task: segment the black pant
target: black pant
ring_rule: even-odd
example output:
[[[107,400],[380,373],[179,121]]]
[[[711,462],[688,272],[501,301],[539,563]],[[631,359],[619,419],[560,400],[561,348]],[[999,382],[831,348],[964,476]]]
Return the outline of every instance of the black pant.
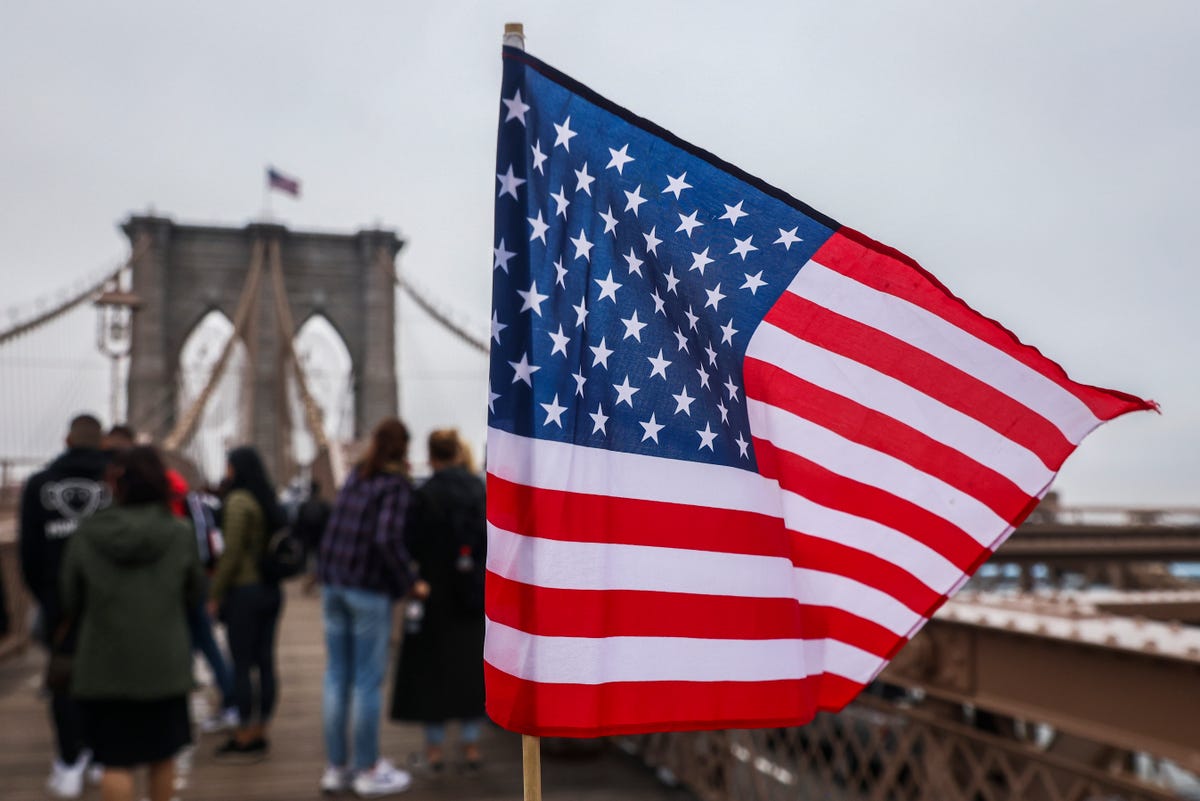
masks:
[[[71,764],[77,761],[85,745],[81,715],[76,701],[69,693],[68,688],[50,692],[50,714],[56,742],[58,757],[63,763]],[[39,620],[35,627],[35,634],[48,653],[57,652],[73,653],[75,649],[77,630],[74,626],[59,632],[63,619],[55,609],[42,606],[39,610]]]
[[[275,640],[278,621],[282,605],[282,594],[277,584],[254,584],[231,588],[225,603],[224,614],[234,675],[234,692],[240,718],[243,725],[256,721],[264,723],[270,718],[275,706],[277,695],[275,659]],[[257,672],[257,710],[253,676]]]
[[[73,764],[78,760],[84,744],[83,727],[78,702],[65,690],[52,692],[50,704],[59,758],[64,764]]]

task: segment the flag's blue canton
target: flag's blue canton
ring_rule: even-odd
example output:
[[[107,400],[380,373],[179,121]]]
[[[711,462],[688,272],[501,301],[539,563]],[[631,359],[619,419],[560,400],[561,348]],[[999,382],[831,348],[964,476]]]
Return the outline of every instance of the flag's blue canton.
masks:
[[[529,66],[505,58],[497,161],[489,425],[521,435],[623,451],[756,469],[741,373],[749,337],[791,280],[833,231],[792,207],[559,85]]]

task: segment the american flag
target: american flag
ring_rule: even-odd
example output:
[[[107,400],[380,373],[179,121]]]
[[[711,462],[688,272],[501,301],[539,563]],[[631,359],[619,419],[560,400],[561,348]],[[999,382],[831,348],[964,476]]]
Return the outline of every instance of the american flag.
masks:
[[[269,188],[278,189],[295,197],[299,197],[300,193],[300,181],[297,179],[284,174],[273,167],[267,167],[267,183]]]
[[[848,703],[1029,513],[1078,442],[1101,422],[1154,403],[1072,382],[1061,368],[961,302],[918,265],[613,103],[520,50],[506,48],[499,118],[487,461],[489,538],[485,662],[488,714],[504,727],[527,734],[576,736],[686,729],[796,725]]]

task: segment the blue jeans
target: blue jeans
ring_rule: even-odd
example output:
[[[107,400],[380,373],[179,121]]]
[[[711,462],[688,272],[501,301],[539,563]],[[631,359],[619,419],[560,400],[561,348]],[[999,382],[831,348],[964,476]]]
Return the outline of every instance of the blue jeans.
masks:
[[[461,745],[477,744],[480,738],[483,722],[481,718],[461,720]],[[446,737],[446,725],[443,721],[438,723],[424,723],[426,743],[428,747],[440,747],[444,744]]]
[[[323,698],[323,730],[329,764],[345,768],[348,763],[347,740],[347,712],[353,717],[353,770],[369,770],[378,761],[382,687],[386,668],[391,624],[392,600],[387,595],[359,589],[325,586],[321,591],[327,653]]]
[[[188,611],[187,618],[191,636],[192,648],[201,652],[209,666],[221,695],[222,711],[236,707],[233,675],[215,638],[211,620],[202,601]]]

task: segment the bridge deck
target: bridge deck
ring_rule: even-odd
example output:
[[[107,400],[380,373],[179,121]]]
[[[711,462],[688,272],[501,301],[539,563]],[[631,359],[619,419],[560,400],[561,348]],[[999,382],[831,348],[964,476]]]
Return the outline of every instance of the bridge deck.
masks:
[[[285,610],[280,638],[281,701],[272,735],[272,753],[267,762],[244,766],[215,763],[211,753],[221,740],[218,735],[203,736],[180,772],[186,784],[178,794],[183,801],[267,801],[318,798],[317,781],[325,763],[321,738],[320,687],[324,658],[318,607],[315,599],[292,592]],[[51,736],[45,707],[36,694],[43,656],[36,648],[0,664],[0,801],[42,799],[51,751]],[[648,769],[609,746],[573,756],[556,755],[548,743],[543,750],[543,786],[546,799],[645,801],[667,799],[686,801],[688,793],[663,787]],[[486,762],[478,775],[466,775],[450,765],[444,775],[436,777],[416,768],[413,789],[399,797],[416,801],[439,799],[521,799],[520,738],[489,726],[482,745]],[[422,749],[418,727],[383,724],[382,753],[402,765]],[[84,801],[99,800],[98,788],[87,789]]]

